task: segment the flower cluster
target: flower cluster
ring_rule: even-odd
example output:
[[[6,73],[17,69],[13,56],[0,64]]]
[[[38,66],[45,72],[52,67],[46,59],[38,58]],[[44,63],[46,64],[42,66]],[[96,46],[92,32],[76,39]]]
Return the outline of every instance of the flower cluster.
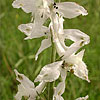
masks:
[[[42,39],[41,45],[35,56],[35,60],[37,60],[40,53],[44,50],[53,45],[51,44],[54,43],[55,47],[60,58],[61,58],[60,61],[56,61],[43,67],[39,74],[34,81],[35,82],[40,82],[40,84],[39,85],[35,87],[34,83],[27,78],[27,77],[22,74],[18,73],[17,70],[15,70],[16,78],[20,83],[20,85],[18,85],[18,92],[15,97],[16,99],[17,100],[21,100],[22,96],[24,96],[28,98],[28,100],[35,100],[37,96],[41,93],[44,88],[46,83],[56,81],[60,76],[62,80],[55,88],[54,86],[54,89],[53,100],[63,100],[63,98],[61,95],[64,93],[65,89],[65,82],[68,71],[69,72],[73,73],[76,76],[80,78],[89,82],[91,81],[88,78],[88,72],[86,64],[82,61],[84,53],[85,50],[78,52],[79,49],[90,42],[90,39],[88,35],[81,31],[77,29],[64,29],[63,26],[64,18],[70,18],[68,19],[74,18],[80,15],[84,15],[83,16],[88,14],[86,10],[81,6],[73,2],[63,2],[55,3],[54,0],[15,0],[12,4],[14,8],[19,8],[23,9],[23,11],[27,13],[31,13],[32,15],[31,23],[23,24],[19,25],[18,28],[21,32],[25,33],[26,37],[25,40],[30,39],[44,37],[46,38],[43,41]],[[74,42],[69,46],[66,46],[65,43],[65,39],[69,39]],[[50,19],[49,27],[45,26],[44,27],[44,23],[49,19]],[[76,99],[77,100],[84,100],[88,99],[88,96],[87,96],[85,97],[84,97]]]

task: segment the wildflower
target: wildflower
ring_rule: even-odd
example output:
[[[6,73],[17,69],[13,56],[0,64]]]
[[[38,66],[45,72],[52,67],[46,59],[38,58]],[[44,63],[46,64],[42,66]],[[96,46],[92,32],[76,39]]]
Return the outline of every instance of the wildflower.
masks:
[[[50,12],[49,9],[49,5],[54,1],[52,0],[15,0],[12,4],[13,7],[16,8],[21,8],[27,13],[32,13],[33,18],[37,21],[42,23],[43,24],[48,17]]]
[[[17,70],[14,70],[16,75],[16,79],[21,83],[18,85],[18,91],[15,97],[16,100],[21,100],[22,96],[29,98],[27,99],[30,100],[35,100],[36,96],[38,96],[38,94],[40,94],[43,89],[45,85],[45,82],[41,82],[37,87],[35,87],[33,82],[28,79],[24,74],[20,74]]]
[[[59,56],[65,55],[70,53],[64,53],[70,48],[72,48],[69,50],[74,51],[75,50],[75,52],[81,47],[89,43],[90,39],[89,36],[77,29],[63,29],[63,24],[64,18],[63,20],[62,16],[54,15],[56,16],[52,17],[52,23],[50,24],[53,31],[52,31],[54,39],[54,44],[55,42],[56,46]],[[74,43],[69,47],[65,45],[65,39],[69,39],[73,41]],[[72,49],[73,47],[74,49]]]
[[[88,78],[88,72],[86,64],[82,61],[82,60],[84,53],[85,50],[80,51],[78,54],[74,55],[76,54],[72,54],[72,55],[68,57],[68,55],[65,59],[64,57],[65,63],[67,63],[67,67],[70,67],[70,71],[73,71],[73,75],[74,74],[78,77],[84,80],[87,80],[89,83],[90,81]],[[62,59],[63,59],[63,58],[62,57]]]
[[[36,38],[43,37],[43,36],[46,37],[43,41],[42,39],[41,45],[37,53],[36,54],[35,58],[37,61],[38,56],[42,51],[51,46],[51,36],[49,30],[46,26],[39,27],[39,24],[37,29],[36,25],[37,27],[37,25],[34,24],[36,23],[32,24],[34,23],[29,23],[27,24],[22,24],[18,26],[18,29],[22,32],[24,32],[27,36],[25,39],[25,40],[28,39]]]

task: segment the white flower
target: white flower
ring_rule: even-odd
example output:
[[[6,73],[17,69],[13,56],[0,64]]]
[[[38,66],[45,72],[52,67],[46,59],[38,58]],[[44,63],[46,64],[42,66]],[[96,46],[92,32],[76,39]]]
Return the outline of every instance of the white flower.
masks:
[[[30,23],[26,24],[22,24],[18,26],[18,28],[20,31],[26,33],[24,34],[28,36],[24,39],[28,39],[39,38],[44,36],[47,38],[45,39],[41,42],[41,45],[35,57],[36,61],[38,57],[38,56],[42,51],[51,46],[51,36],[49,30],[46,26],[39,27],[39,24],[38,27],[35,26],[37,26],[34,22],[34,25],[33,23]]]
[[[43,89],[45,85],[45,82],[41,82],[37,87],[35,87],[33,82],[28,79],[24,74],[20,74],[17,70],[14,70],[16,75],[16,79],[21,83],[18,85],[18,91],[15,97],[16,100],[21,100],[22,96],[29,98],[27,99],[30,100],[35,100],[36,96],[38,96],[38,94],[40,94]]]
[[[50,82],[54,81],[58,79],[60,75],[60,69],[62,65],[63,61],[57,61],[59,62],[55,62],[47,65],[43,67],[41,71],[40,70],[40,74],[36,77],[35,82],[39,81],[39,82],[43,81],[46,82]]]
[[[51,27],[54,39],[54,43],[56,44],[57,51],[60,57],[61,56],[68,54],[70,53],[66,53],[68,50],[69,49],[72,51],[76,52],[78,49],[87,44],[91,41],[90,40],[89,36],[77,29],[67,29],[63,30],[63,24],[64,18],[63,20],[62,16],[54,15],[52,17],[52,21],[50,25]],[[64,39],[69,39],[73,41],[74,42],[76,43],[73,43],[70,47],[66,46],[64,42],[66,40]]]
[[[75,100],[86,100],[90,97],[88,95],[84,97],[80,97]]]
[[[52,31],[54,42],[56,44],[56,48],[59,55],[60,56],[62,56],[66,54],[70,54],[66,52],[68,52],[68,49],[71,49],[69,50],[71,54],[72,53],[73,53],[74,50],[74,53],[83,46],[89,43],[90,41],[90,40],[89,36],[77,29],[65,29],[64,31],[63,26],[63,22],[64,20],[62,16],[60,14],[59,16],[56,14],[52,12],[51,17],[51,24],[50,24]],[[72,8],[73,6],[71,5],[78,6],[75,8],[79,9],[77,8],[83,8],[81,7],[75,3],[69,2],[65,3],[67,2],[62,2],[64,3],[59,3],[60,6],[60,4],[64,6],[61,7],[63,8],[66,10],[67,8],[66,9],[64,7],[70,7],[68,8],[69,10],[71,6]],[[64,39],[69,39],[73,41],[74,42],[76,42],[70,46],[71,47],[66,46],[64,42],[66,40]],[[76,11],[76,9],[72,9],[70,10],[72,10],[74,14],[74,10]],[[56,5],[57,4],[53,5],[56,6]],[[69,4],[69,6],[66,5]],[[58,8],[59,10],[59,7]]]
[[[72,2],[60,2],[62,3],[58,3],[54,6],[55,8],[55,12],[58,12],[59,13],[66,18],[73,18],[78,16],[82,14],[83,15],[87,15],[88,14],[86,10],[81,6],[76,3]]]
[[[57,87],[55,87],[53,98],[53,100],[64,100],[62,96],[60,96],[64,93],[65,89],[65,82],[63,81],[64,82],[60,82]]]
[[[54,1],[52,0],[15,0],[12,4],[13,7],[16,8],[21,8],[27,13],[32,13],[32,16],[36,19],[33,19],[39,22],[42,22],[42,25],[44,23],[47,18],[48,18],[50,14],[49,15],[50,11],[49,8],[50,4]]]
[[[85,50],[83,50],[81,51],[77,54],[75,55],[76,54],[72,54],[72,55],[68,57],[69,56],[65,57],[63,58],[65,59],[61,58],[64,60],[65,60],[66,66],[64,67],[67,67],[65,68],[70,67],[70,71],[71,71],[78,77],[84,80],[87,80],[89,83],[90,81],[88,78],[88,72],[86,64],[82,61],[82,60],[84,53]]]
[[[49,0],[16,0],[12,3],[12,5],[14,8],[22,8],[26,13],[30,13],[30,12],[34,14],[35,13],[37,12],[37,10],[40,10],[40,12],[43,12],[45,10],[47,11],[47,9],[50,4],[48,4],[53,2],[53,0],[52,1],[51,0],[49,1]],[[51,1],[51,2],[50,1]],[[40,9],[41,9],[41,10]]]

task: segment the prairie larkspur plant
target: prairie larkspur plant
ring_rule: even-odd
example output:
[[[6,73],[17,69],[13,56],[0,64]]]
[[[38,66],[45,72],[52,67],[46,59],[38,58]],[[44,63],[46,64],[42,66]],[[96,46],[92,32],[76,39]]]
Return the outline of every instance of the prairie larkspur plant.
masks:
[[[42,69],[39,74],[34,81],[35,82],[40,82],[38,86],[35,86],[33,82],[28,79],[27,77],[22,74],[21,74],[16,70],[14,70],[17,78],[16,78],[20,83],[20,85],[18,85],[18,91],[15,97],[16,99],[17,100],[21,100],[22,96],[24,96],[28,98],[28,100],[34,100],[42,93],[43,93],[42,89],[46,88],[46,84],[50,83],[54,81],[55,81],[61,77],[61,81],[57,86],[51,87],[54,89],[53,93],[54,93],[51,97],[51,99],[49,98],[47,99],[57,100],[64,100],[62,96],[65,90],[65,82],[67,75],[68,72],[70,72],[74,74],[76,76],[80,78],[89,82],[91,81],[88,78],[88,70],[86,64],[82,61],[84,54],[85,50],[84,49],[79,52],[78,51],[79,49],[90,42],[90,38],[88,35],[81,31],[77,29],[64,29],[63,26],[64,18],[70,18],[68,19],[74,18],[80,15],[84,15],[83,16],[88,14],[86,10],[81,6],[76,3],[72,2],[63,2],[55,3],[54,0],[15,0],[12,4],[13,7],[15,8],[19,8],[23,9],[23,11],[27,13],[31,13],[32,15],[31,23],[23,24],[22,24],[18,26],[18,29],[22,32],[27,36],[24,40],[44,37],[46,38],[43,41],[42,39],[41,45],[37,53],[36,52],[35,60],[39,59],[38,58],[38,55],[44,50],[51,46],[52,46],[53,50],[55,49],[59,55],[60,61],[58,61],[55,59],[49,64],[45,65]],[[66,46],[65,43],[65,39],[69,39],[70,40],[74,42],[69,46]],[[88,96],[84,97],[81,97],[75,100],[87,100],[88,98]],[[48,19],[50,20],[49,27],[45,26],[44,24]]]

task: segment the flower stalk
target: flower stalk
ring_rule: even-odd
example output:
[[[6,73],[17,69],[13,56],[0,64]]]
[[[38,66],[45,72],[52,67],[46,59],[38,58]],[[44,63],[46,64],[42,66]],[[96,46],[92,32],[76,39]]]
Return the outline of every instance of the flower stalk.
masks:
[[[23,96],[27,97],[28,99],[29,100],[36,100],[36,97],[42,93],[44,92],[42,91],[46,86],[47,83],[48,93],[48,100],[64,100],[62,96],[65,90],[65,82],[67,74],[67,72],[73,72],[74,75],[80,78],[89,82],[91,81],[88,78],[88,70],[86,64],[82,61],[85,49],[79,52],[78,51],[79,49],[90,42],[90,39],[88,35],[84,33],[77,29],[64,29],[63,26],[64,18],[70,18],[68,19],[74,18],[80,15],[84,15],[83,16],[88,14],[86,10],[81,6],[76,3],[72,2],[60,2],[61,0],[58,1],[58,3],[55,3],[54,0],[15,0],[12,4],[14,8],[21,8],[27,13],[32,13],[33,19],[31,23],[18,25],[18,29],[22,32],[24,32],[26,36],[25,40],[30,39],[44,37],[46,39],[42,40],[41,45],[35,56],[35,60],[38,60],[38,57],[40,53],[46,49],[51,46],[51,57],[50,64],[45,65],[35,79],[34,82],[39,82],[39,86],[35,86],[33,82],[28,79],[25,75],[21,74],[16,70],[15,69],[16,78],[20,83],[18,86],[18,91],[15,97],[16,99],[17,100],[21,100]],[[69,39],[75,42],[70,45],[71,46],[66,46],[64,40]],[[48,20],[46,19],[50,19],[49,27],[45,26],[44,27],[44,23]],[[55,81],[61,77],[61,82],[59,82],[56,87],[55,85]],[[88,96],[84,97],[81,97],[76,100],[81,100],[81,99],[85,100],[88,99]],[[56,54],[58,54],[60,58],[56,60]]]
[[[52,48],[51,59],[51,63],[55,62],[56,58],[56,49],[53,39],[53,35],[51,34],[53,34],[51,29],[50,27],[51,39],[52,46],[51,50]],[[53,99],[54,89],[54,85],[55,81],[53,82],[48,83],[48,100],[52,100]]]

